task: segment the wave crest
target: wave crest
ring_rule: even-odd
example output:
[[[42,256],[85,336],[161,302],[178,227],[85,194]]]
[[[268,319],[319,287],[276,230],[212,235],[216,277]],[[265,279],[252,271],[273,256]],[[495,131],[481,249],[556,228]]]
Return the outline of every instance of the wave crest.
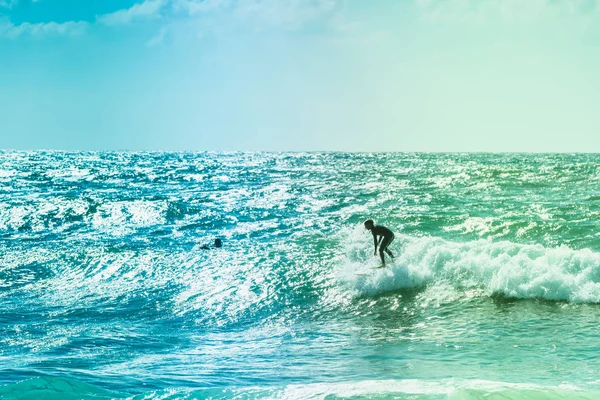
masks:
[[[482,289],[489,295],[500,294],[513,298],[559,300],[573,302],[600,303],[600,254],[587,249],[575,250],[567,247],[547,248],[540,245],[519,244],[507,241],[495,242],[484,240],[456,243],[433,237],[414,237],[399,235],[392,248],[398,256],[392,266],[366,275],[355,275],[356,271],[365,270],[364,265],[371,264],[364,251],[356,250],[357,243],[350,243],[346,260],[338,270],[338,277],[359,294],[371,295],[387,291],[439,284],[450,285],[457,290]],[[364,239],[361,244],[364,248]]]

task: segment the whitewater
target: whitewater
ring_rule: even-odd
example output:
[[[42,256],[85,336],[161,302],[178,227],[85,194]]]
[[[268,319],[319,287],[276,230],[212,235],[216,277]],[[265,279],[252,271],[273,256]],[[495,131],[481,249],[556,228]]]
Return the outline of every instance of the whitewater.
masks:
[[[334,399],[338,398],[469,399],[600,399],[600,197],[600,154],[343,153],[232,153],[0,151],[0,399]],[[397,258],[384,269],[378,269],[371,236],[361,223],[369,217],[395,231],[396,238],[390,247]],[[224,240],[222,249],[204,249],[217,238]]]

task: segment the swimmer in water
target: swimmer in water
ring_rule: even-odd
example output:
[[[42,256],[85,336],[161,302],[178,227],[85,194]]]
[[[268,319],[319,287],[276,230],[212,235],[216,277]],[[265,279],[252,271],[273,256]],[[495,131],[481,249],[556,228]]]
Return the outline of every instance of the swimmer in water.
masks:
[[[216,239],[215,239],[214,243],[212,246],[206,245],[201,246],[200,248],[206,250],[217,248],[221,248],[222,246],[222,240],[218,238]]]

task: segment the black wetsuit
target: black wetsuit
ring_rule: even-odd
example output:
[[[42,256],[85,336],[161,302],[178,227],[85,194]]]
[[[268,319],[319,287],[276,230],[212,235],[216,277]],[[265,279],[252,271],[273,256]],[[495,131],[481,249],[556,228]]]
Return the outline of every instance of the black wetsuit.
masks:
[[[375,248],[377,248],[378,242],[377,236],[381,237],[380,238],[379,249],[379,253],[383,264],[385,264],[384,255],[384,250],[390,257],[394,258],[393,254],[387,247],[391,244],[395,237],[392,231],[386,227],[377,225],[370,230],[373,235]]]

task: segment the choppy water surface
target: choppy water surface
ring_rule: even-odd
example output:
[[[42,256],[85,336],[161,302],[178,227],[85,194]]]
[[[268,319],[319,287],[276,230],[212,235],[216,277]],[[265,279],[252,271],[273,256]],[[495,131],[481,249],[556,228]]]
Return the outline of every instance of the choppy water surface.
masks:
[[[448,399],[507,398],[525,399],[600,398],[600,229],[600,155],[261,153],[103,153],[5,152],[0,155],[0,398],[95,398],[175,399],[184,398],[379,398]],[[379,264],[372,254],[372,239],[360,224],[370,217],[396,231],[396,262],[385,270],[356,275]],[[222,250],[201,250],[217,236],[225,241]]]

